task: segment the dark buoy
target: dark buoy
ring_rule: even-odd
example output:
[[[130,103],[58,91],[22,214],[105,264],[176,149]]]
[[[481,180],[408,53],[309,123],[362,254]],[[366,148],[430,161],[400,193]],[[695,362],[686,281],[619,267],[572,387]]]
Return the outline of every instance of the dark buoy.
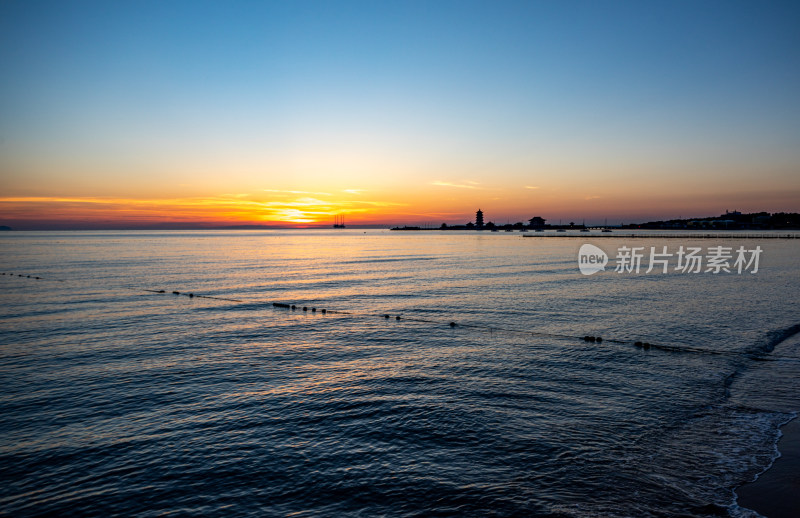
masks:
[[[321,309],[321,313],[324,314],[326,314],[327,310],[326,312],[326,309]]]
[[[587,335],[583,337],[586,342],[595,342],[595,337]]]
[[[649,343],[645,342],[642,345],[644,349],[650,349],[650,347],[651,347]]]
[[[294,310],[296,310],[296,305],[291,305],[291,309]]]
[[[191,298],[195,296],[191,293],[190,293],[187,295]]]
[[[456,323],[455,322],[451,322],[450,321],[449,326],[452,328],[456,327]]]
[[[637,341],[634,343],[635,347],[642,347],[643,345],[641,341]]]
[[[303,311],[308,311],[308,308],[307,307],[303,307]]]
[[[159,290],[158,293],[165,293],[165,290],[161,289],[163,290]]]
[[[399,320],[397,321],[401,320],[401,317],[400,316],[396,316],[396,320]]]
[[[317,311],[315,307],[312,307],[311,310],[312,312],[316,312]]]
[[[385,319],[389,319],[391,317],[387,314],[385,314],[384,317]]]
[[[602,337],[596,337],[596,342],[598,343],[602,343],[603,340]]]
[[[180,295],[180,292],[178,291],[173,291],[172,293],[175,295]]]

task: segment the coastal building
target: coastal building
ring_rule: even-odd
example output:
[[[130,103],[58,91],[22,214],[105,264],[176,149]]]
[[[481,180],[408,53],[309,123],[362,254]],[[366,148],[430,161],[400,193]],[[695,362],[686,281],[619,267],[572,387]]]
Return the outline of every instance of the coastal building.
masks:
[[[543,218],[537,216],[532,218],[529,221],[529,227],[532,228],[544,228],[546,220]]]
[[[761,214],[754,217],[753,218],[753,224],[757,226],[766,226],[769,224],[771,217],[769,214]]]

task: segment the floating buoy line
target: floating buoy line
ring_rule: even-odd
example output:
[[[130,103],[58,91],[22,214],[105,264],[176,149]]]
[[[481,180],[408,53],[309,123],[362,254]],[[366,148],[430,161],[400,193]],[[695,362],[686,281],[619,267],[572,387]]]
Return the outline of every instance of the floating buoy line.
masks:
[[[718,351],[700,348],[681,346],[674,346],[640,341],[629,340],[611,339],[593,335],[575,335],[541,332],[475,323],[449,321],[449,323],[425,318],[355,311],[349,311],[308,306],[283,302],[272,302],[256,301],[277,310],[287,310],[291,312],[301,311],[305,314],[310,313],[314,314],[318,312],[324,315],[341,315],[353,317],[372,317],[419,323],[433,324],[439,326],[448,326],[452,328],[480,329],[491,333],[498,332],[540,337],[582,341],[586,343],[602,344],[606,343],[622,345],[631,345],[637,349],[648,351],[652,349],[670,352],[691,353],[704,355],[745,357],[761,361],[776,361],[781,360],[798,361],[793,358],[764,357],[753,353]],[[180,291],[174,290],[171,295],[225,302],[230,302],[251,305],[254,301],[218,296],[197,294],[193,292]],[[14,277],[59,282],[75,282],[62,279],[45,278],[38,276],[0,272],[0,276]],[[167,289],[157,289],[135,288],[119,286],[119,289],[140,293],[149,293],[161,295],[168,295]]]

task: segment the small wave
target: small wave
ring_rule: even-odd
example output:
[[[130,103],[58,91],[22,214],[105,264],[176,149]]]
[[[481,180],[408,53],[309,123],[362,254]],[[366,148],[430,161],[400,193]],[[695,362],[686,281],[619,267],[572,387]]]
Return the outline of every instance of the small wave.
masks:
[[[241,302],[237,300],[212,297],[203,297],[220,301],[220,304],[218,304],[207,306],[198,306],[195,310],[200,312],[239,311],[259,311],[274,307],[271,302]]]
[[[778,446],[779,442],[784,433],[780,429],[798,417],[798,413],[793,413],[783,422],[778,424],[778,431],[775,436],[773,445],[774,451],[771,461],[765,466],[763,470],[753,476],[753,478],[747,483],[751,484],[757,481],[762,475],[768,471],[781,456]],[[738,486],[733,492],[734,498],[734,502],[730,509],[731,516],[735,518],[750,518],[761,517],[760,514],[752,510],[740,506],[738,500],[738,489],[743,486]]]
[[[778,345],[796,334],[800,333],[800,324],[796,324],[783,329],[771,331],[767,333],[765,341],[761,343],[756,344],[747,351],[749,354],[760,355],[771,353],[775,348]]]
[[[338,264],[354,264],[375,263],[398,262],[420,261],[427,260],[436,260],[436,257],[429,257],[423,256],[419,257],[415,257],[410,257],[384,258],[366,259],[362,259],[346,261],[342,261]]]

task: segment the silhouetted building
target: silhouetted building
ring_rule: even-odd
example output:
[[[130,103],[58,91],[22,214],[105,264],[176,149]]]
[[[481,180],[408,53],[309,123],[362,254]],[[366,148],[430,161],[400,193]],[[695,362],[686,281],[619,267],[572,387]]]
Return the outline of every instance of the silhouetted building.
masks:
[[[479,208],[476,213],[476,225],[478,228],[482,228],[484,226],[484,222],[483,213]]]
[[[760,214],[753,217],[753,224],[761,226],[768,225],[771,217],[769,214]]]
[[[534,217],[529,220],[529,227],[532,228],[543,228],[545,225],[545,219],[537,216],[538,217]]]

